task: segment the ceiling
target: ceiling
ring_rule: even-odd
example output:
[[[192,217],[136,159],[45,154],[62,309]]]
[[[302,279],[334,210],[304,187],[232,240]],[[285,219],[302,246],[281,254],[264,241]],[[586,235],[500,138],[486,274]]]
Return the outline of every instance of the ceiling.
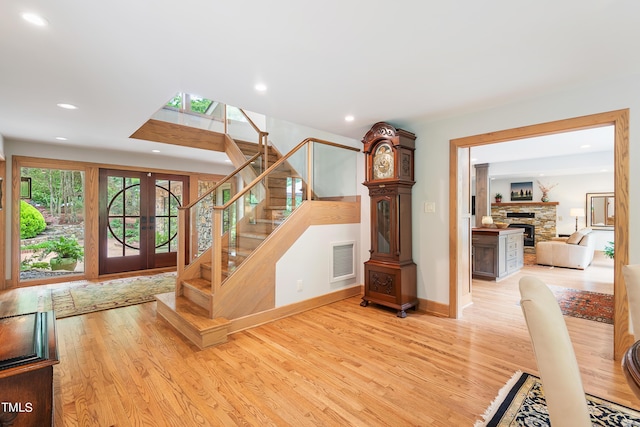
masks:
[[[489,164],[489,176],[494,179],[502,179],[538,176],[553,176],[609,173],[613,177],[614,165],[614,135],[615,127],[611,125],[602,127],[573,131],[475,147],[470,150],[472,164]]]
[[[290,0],[229,2],[196,0],[154,1],[2,0],[0,10],[0,134],[11,139],[149,153],[151,149],[161,147],[161,155],[200,158],[214,154],[128,138],[177,92],[186,92],[336,134],[361,139],[374,122],[383,120],[410,130],[411,124],[493,107],[573,86],[640,72],[640,56],[635,54],[640,36],[640,3],[636,0],[540,0],[533,2],[506,0],[462,1],[369,0],[306,2]],[[35,27],[21,18],[23,12],[37,12],[49,21],[46,27]],[[55,106],[59,103],[73,103],[79,109],[70,111]],[[256,82],[267,85],[265,93],[254,90]],[[353,122],[345,122],[346,115],[354,115]]]

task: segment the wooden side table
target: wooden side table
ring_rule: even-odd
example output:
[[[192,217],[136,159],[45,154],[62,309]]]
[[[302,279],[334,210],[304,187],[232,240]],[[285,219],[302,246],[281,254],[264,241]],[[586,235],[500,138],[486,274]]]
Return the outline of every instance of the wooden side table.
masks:
[[[55,327],[55,317],[53,311],[21,314],[0,318],[0,382],[0,427],[53,426],[53,365],[59,363]]]

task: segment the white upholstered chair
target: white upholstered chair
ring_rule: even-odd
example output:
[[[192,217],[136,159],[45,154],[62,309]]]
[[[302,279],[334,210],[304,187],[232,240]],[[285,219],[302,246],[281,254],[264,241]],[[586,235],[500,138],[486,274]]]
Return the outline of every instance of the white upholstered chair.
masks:
[[[631,331],[636,341],[625,353],[623,357],[622,364],[623,372],[629,386],[639,400],[640,398],[640,373],[638,361],[638,342],[640,339],[640,263],[633,265],[624,265],[622,269],[627,295],[629,317],[631,322]]]
[[[519,285],[521,297],[521,306],[530,335],[543,387],[551,425],[555,427],[572,427],[591,426],[587,403],[575,354],[562,313],[555,297],[549,288],[536,277],[526,276],[520,279]]]
[[[640,264],[628,265],[623,266],[622,271],[624,278],[627,294],[628,307],[632,330],[635,340],[640,340]]]

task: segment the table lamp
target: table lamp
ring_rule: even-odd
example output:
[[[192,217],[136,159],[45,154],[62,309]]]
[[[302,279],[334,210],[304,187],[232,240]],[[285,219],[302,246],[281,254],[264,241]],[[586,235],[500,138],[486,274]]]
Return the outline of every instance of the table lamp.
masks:
[[[578,229],[578,217],[584,217],[585,215],[585,210],[582,208],[571,208],[570,211],[570,216],[575,216],[576,218],[575,227],[575,231],[579,230]]]

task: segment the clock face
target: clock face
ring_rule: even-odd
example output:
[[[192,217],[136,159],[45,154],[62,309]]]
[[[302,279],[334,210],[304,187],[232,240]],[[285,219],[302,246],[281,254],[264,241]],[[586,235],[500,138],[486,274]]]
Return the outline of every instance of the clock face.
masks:
[[[379,179],[392,178],[394,175],[394,163],[393,152],[388,144],[381,144],[376,150],[373,159],[373,179]]]

